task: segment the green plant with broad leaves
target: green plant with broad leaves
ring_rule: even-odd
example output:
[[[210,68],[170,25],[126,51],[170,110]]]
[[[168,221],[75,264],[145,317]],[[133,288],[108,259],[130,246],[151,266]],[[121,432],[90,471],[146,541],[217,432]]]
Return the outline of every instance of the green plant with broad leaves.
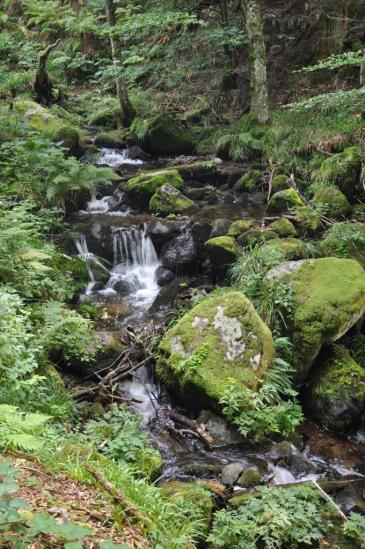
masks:
[[[351,540],[361,549],[365,549],[365,517],[362,515],[354,512],[350,514],[349,519],[345,523],[343,529],[345,536]]]

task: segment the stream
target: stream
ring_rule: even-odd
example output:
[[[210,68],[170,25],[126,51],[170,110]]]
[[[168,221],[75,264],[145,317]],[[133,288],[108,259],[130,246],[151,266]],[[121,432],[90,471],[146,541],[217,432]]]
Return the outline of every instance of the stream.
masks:
[[[186,288],[209,291],[213,286],[209,270],[199,254],[199,242],[204,239],[204,230],[217,220],[248,218],[262,219],[265,210],[261,204],[236,201],[234,197],[210,204],[199,204],[200,209],[188,218],[179,218],[168,225],[147,213],[133,208],[119,188],[99,196],[93,194],[81,210],[75,213],[70,220],[74,242],[74,252],[87,263],[89,281],[81,298],[102,304],[108,312],[107,318],[101,321],[99,329],[117,332],[129,326],[160,322],[164,313],[179,297],[178,282]],[[301,428],[296,444],[270,441],[254,446],[247,443],[221,418],[211,412],[202,410],[197,420],[206,425],[214,440],[213,449],[206,449],[198,438],[187,432],[183,439],[178,439],[165,430],[170,406],[187,415],[159,383],[154,372],[142,367],[130,378],[121,383],[119,391],[122,396],[133,400],[132,407],[140,417],[154,444],[160,451],[164,461],[164,468],[160,480],[176,479],[185,480],[201,478],[221,480],[222,471],[229,463],[241,464],[242,468],[257,470],[262,476],[262,481],[274,484],[286,484],[308,480],[328,479],[334,481],[352,480],[356,481],[336,493],[336,500],[347,510],[365,510],[365,504],[362,498],[365,488],[365,443],[361,439],[340,437],[324,431],[308,421]],[[111,166],[124,176],[149,166],[139,159],[129,159],[128,151],[103,148],[96,164]],[[171,229],[170,240],[164,240],[163,227],[166,231]],[[241,490],[241,486],[234,486],[234,490]],[[227,190],[223,183],[222,192]]]

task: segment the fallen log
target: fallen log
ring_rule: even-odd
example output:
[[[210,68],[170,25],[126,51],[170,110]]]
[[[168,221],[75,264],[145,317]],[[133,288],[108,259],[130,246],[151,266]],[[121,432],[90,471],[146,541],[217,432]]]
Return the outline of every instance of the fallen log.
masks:
[[[169,408],[168,413],[169,417],[176,423],[178,423],[186,427],[191,431],[193,431],[205,446],[210,450],[213,444],[213,440],[211,436],[205,431],[205,425],[201,424],[196,421],[189,418]]]

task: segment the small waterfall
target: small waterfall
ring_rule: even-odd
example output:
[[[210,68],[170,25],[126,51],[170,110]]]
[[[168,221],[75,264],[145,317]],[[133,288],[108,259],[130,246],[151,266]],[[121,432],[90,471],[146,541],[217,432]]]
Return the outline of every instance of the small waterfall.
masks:
[[[91,294],[96,281],[96,279],[93,271],[91,265],[94,265],[108,273],[110,272],[107,270],[93,253],[89,252],[87,244],[86,236],[82,233],[78,233],[74,238],[74,242],[80,259],[85,262],[89,278],[89,282],[86,291],[86,296]]]
[[[143,164],[143,160],[129,158],[129,149],[120,149],[122,150],[107,148],[100,148],[100,156],[95,164],[100,165],[106,165],[112,167],[117,167],[123,165],[139,165]]]

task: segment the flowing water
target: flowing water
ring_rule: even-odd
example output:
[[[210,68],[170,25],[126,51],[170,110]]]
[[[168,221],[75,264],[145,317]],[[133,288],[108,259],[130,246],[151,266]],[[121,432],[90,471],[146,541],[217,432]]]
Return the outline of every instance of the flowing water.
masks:
[[[139,159],[133,159],[129,157],[129,149],[122,149],[102,148],[100,151],[100,155],[97,160],[96,164],[101,166],[102,165],[106,165],[112,167],[118,167],[123,165],[138,166],[143,164],[143,161]]]

